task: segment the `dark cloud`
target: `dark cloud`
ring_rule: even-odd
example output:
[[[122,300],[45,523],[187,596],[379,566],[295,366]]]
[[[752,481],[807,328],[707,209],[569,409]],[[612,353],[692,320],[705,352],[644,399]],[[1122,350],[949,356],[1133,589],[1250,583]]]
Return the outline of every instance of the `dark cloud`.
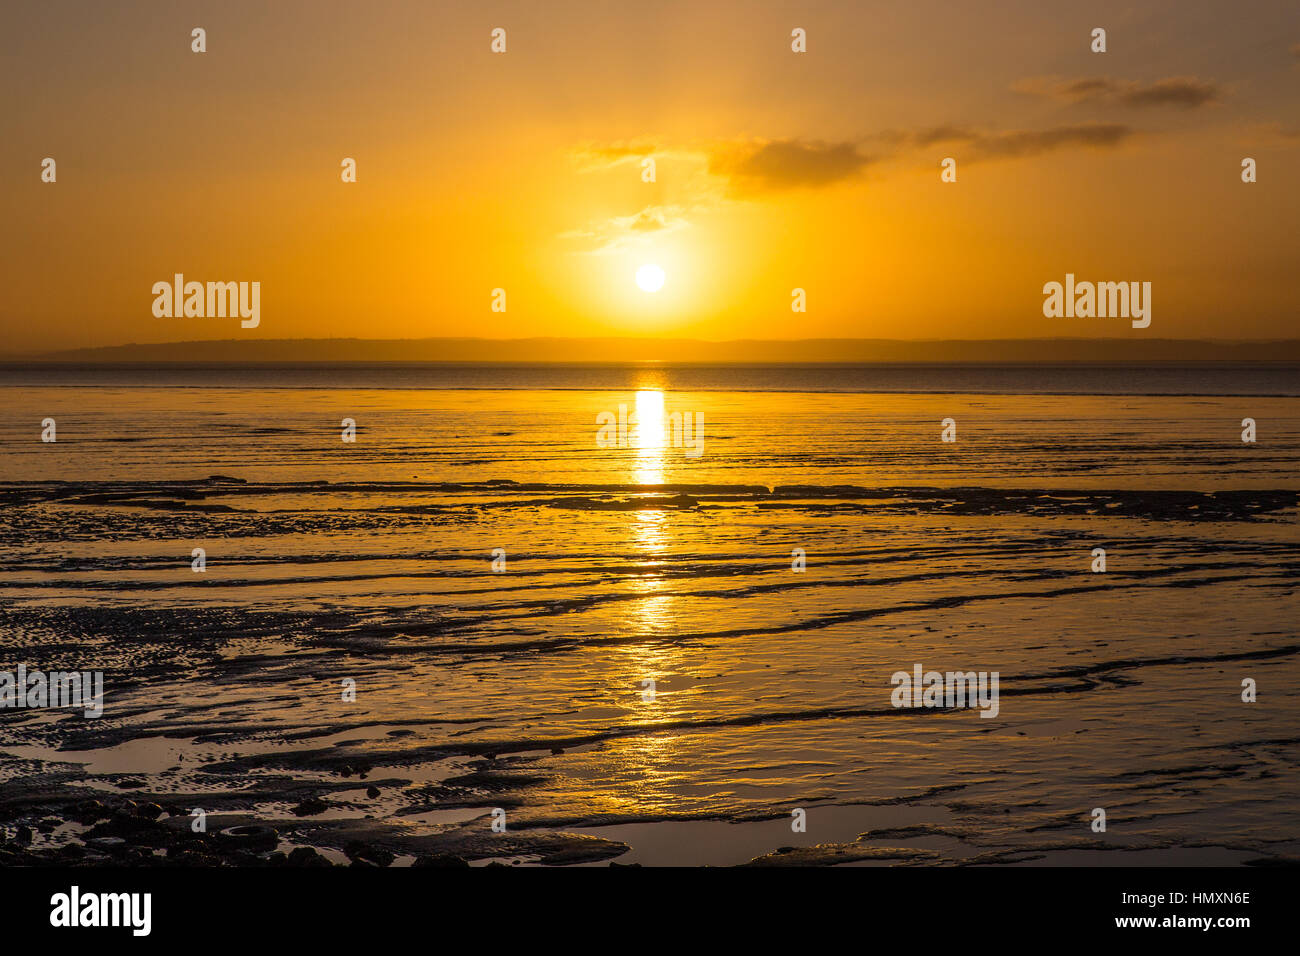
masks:
[[[729,178],[733,192],[744,194],[778,191],[802,187],[822,187],[855,177],[871,160],[859,153],[856,142],[831,143],[794,140],[776,140],[722,148],[710,156],[709,172]]]
[[[1076,100],[1110,96],[1114,94],[1116,86],[1115,81],[1102,77],[1084,78],[1059,85],[1054,92],[1058,96],[1072,100]]]
[[[1072,80],[1062,80],[1058,78],[1032,78],[1020,81],[1013,88],[1020,92],[1049,97],[1073,103],[1107,103],[1136,108],[1168,106],[1191,109],[1206,105],[1220,98],[1222,92],[1218,84],[1193,77],[1169,77],[1147,84],[1131,81],[1121,81],[1106,77],[1089,77]]]
[[[941,126],[914,132],[907,140],[917,147],[926,147],[940,143],[955,142],[967,142],[978,139],[980,134],[967,128],[950,126]]]
[[[1010,159],[1037,155],[1059,149],[1072,147],[1111,148],[1119,145],[1134,134],[1134,129],[1122,124],[1084,124],[1054,127],[1042,130],[986,131],[963,127],[942,126],[903,132],[893,131],[881,134],[881,139],[891,144],[897,153],[943,144],[959,145],[968,160]]]
[[[694,156],[716,180],[713,187],[698,182],[690,205],[696,212],[725,198],[749,199],[801,188],[821,188],[852,181],[868,166],[881,161],[911,161],[922,151],[947,148],[968,162],[1029,157],[1067,148],[1116,148],[1136,133],[1128,125],[1091,123],[1036,130],[999,131],[951,124],[907,130],[886,130],[858,139],[832,142],[791,139],[730,141],[695,145],[659,146],[675,155]],[[592,240],[603,250],[624,243],[630,238],[687,226],[684,209],[676,206],[649,206],[633,216],[613,217],[597,227],[565,234],[566,238]],[[639,154],[639,149],[628,144],[590,145],[581,151],[587,156],[613,158]],[[717,179],[723,184],[721,193],[716,189]]]
[[[1195,108],[1211,102],[1219,97],[1220,91],[1216,84],[1200,81],[1193,77],[1174,77],[1160,80],[1144,88],[1138,86],[1122,91],[1119,95],[1120,100],[1128,105],[1139,107],[1168,105],[1186,108]]]
[[[1033,131],[1013,131],[981,136],[972,141],[973,159],[1016,158],[1038,155],[1067,147],[1108,148],[1116,147],[1134,134],[1132,128],[1119,124],[1086,124],[1073,126],[1065,126]]]

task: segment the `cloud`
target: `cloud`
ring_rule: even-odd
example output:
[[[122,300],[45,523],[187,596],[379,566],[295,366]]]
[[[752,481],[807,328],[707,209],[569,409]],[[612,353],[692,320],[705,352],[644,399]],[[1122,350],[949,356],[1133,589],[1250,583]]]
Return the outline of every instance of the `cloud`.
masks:
[[[691,218],[715,208],[726,199],[745,200],[799,188],[820,188],[853,179],[871,160],[860,153],[856,142],[831,142],[781,139],[777,140],[743,140],[668,146],[663,144],[625,142],[585,144],[572,152],[583,171],[606,169],[650,155],[669,156],[689,162],[700,175],[685,177],[675,184],[682,204],[647,206],[632,215],[608,217],[558,236],[571,243],[579,254],[600,255],[622,251],[689,227]]]
[[[1086,124],[1073,126],[1064,126],[1034,131],[1015,131],[981,136],[972,141],[975,159],[1014,158],[1033,156],[1068,147],[1108,148],[1118,146],[1134,133],[1130,127],[1118,124]]]
[[[946,142],[969,142],[979,138],[980,134],[967,128],[948,126],[942,126],[933,128],[916,131],[904,138],[912,144],[922,148]]]
[[[637,160],[663,152],[659,144],[653,141],[623,141],[611,143],[587,143],[572,150],[572,155],[581,168],[585,170],[605,169],[630,161]]]
[[[787,139],[721,145],[711,152],[709,159],[709,173],[726,178],[733,195],[749,196],[798,188],[814,188],[823,187],[854,178],[872,159],[859,153],[856,142],[828,142]]]
[[[662,207],[647,207],[635,216],[626,224],[626,228],[634,232],[652,232],[670,230],[684,224],[685,220],[675,216],[670,222],[668,215]]]
[[[685,210],[677,206],[655,206],[651,205],[632,215],[611,217],[591,223],[585,228],[562,233],[558,238],[576,243],[580,253],[595,255],[612,253],[640,244],[651,236],[663,235],[689,228],[690,224],[685,215]]]
[[[1120,93],[1120,100],[1128,105],[1139,107],[1168,105],[1191,109],[1207,104],[1219,98],[1220,90],[1215,84],[1198,80],[1193,77],[1172,77],[1157,81],[1145,88],[1135,86]]]
[[[794,139],[744,140],[673,146],[629,143],[589,144],[574,150],[574,155],[590,169],[605,168],[649,155],[670,155],[690,161],[702,175],[685,177],[678,186],[679,204],[649,205],[630,215],[608,217],[558,235],[581,254],[598,255],[620,252],[683,229],[727,201],[748,201],[797,188],[822,188],[853,181],[867,166],[885,160],[905,160],[920,151],[950,144],[959,147],[964,162],[1022,158],[1073,147],[1102,149],[1117,147],[1135,134],[1128,125],[1091,123],[1032,130],[999,131],[951,125],[905,130],[886,130],[861,139],[831,142]],[[868,142],[874,147],[870,155],[861,151]]]
[[[889,131],[881,134],[880,139],[891,144],[895,153],[904,153],[935,146],[951,144],[961,146],[967,161],[1019,158],[1038,155],[1063,148],[1082,147],[1102,149],[1116,147],[1135,134],[1133,128],[1120,124],[1081,124],[1054,127],[1041,130],[987,131],[965,127],[944,126],[907,131]]]
[[[1071,103],[1092,103],[1113,104],[1135,108],[1160,107],[1165,106],[1194,109],[1215,101],[1221,97],[1223,91],[1217,84],[1190,76],[1162,78],[1146,85],[1135,81],[1121,81],[1106,77],[1092,77],[1068,80],[1057,77],[1040,77],[1023,79],[1012,86],[1018,92],[1052,98]]]

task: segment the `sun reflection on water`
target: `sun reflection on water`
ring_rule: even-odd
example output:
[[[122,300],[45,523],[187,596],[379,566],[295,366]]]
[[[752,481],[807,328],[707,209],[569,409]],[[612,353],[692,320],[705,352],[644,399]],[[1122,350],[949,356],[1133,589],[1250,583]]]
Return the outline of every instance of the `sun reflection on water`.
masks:
[[[633,442],[636,452],[634,479],[637,484],[664,484],[665,434],[665,393],[659,389],[643,389],[636,392],[635,400],[635,434]]]
[[[628,689],[631,699],[622,719],[624,723],[644,726],[671,723],[686,716],[682,709],[682,653],[670,638],[681,625],[681,597],[673,593],[669,579],[663,578],[667,553],[673,541],[674,511],[652,508],[628,512],[630,537],[636,566],[626,585],[638,597],[626,605],[625,633],[641,635],[645,641],[621,646],[615,660],[613,682]],[[680,779],[677,733],[667,730],[659,733],[637,734],[609,742],[606,758],[625,765],[639,780],[636,796],[627,803],[640,809],[673,803],[672,790]],[[668,447],[665,391],[653,376],[645,377],[635,395],[635,429],[629,437],[634,457],[631,468],[632,481],[641,485],[664,485]],[[655,681],[655,693],[645,694],[645,680]]]

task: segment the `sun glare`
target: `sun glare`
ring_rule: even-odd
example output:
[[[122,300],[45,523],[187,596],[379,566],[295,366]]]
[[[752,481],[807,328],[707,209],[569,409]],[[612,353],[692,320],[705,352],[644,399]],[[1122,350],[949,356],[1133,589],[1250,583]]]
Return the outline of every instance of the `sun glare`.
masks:
[[[636,271],[636,285],[645,292],[658,292],[664,284],[666,277],[664,270],[656,264],[644,264]]]

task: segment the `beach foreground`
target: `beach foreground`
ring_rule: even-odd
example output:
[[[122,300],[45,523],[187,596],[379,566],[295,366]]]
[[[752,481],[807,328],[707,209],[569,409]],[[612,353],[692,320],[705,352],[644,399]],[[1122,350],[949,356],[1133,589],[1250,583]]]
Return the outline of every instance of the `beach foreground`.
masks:
[[[484,392],[461,389],[10,388],[0,500],[0,652],[7,667],[103,671],[104,716],[49,710],[0,710],[0,858],[9,863],[486,865],[491,864],[1242,864],[1299,857],[1300,637],[1295,630],[1300,399],[1288,395],[982,394],[676,390],[666,372],[632,388]],[[894,707],[890,676],[916,667],[1000,674],[997,713]],[[634,427],[625,446],[597,444],[597,416],[625,405],[662,427],[676,410],[703,417],[702,455]],[[59,442],[42,445],[29,423],[56,418]],[[1242,444],[1240,420],[1259,420],[1261,441]],[[939,422],[952,417],[960,437],[942,444]],[[340,441],[342,419],[356,421],[357,441]],[[1107,831],[1092,829],[1094,809],[1106,809]],[[1242,701],[1244,679],[1258,685],[1258,700]]]

